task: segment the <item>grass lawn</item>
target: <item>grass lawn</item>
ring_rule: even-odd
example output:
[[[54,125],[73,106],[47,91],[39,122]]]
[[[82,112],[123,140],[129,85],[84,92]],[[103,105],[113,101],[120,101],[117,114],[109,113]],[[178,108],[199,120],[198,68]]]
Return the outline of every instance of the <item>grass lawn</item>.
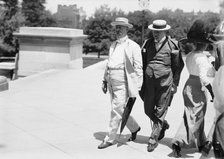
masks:
[[[97,63],[101,61],[105,60],[105,58],[91,57],[83,57],[83,68],[84,68]]]

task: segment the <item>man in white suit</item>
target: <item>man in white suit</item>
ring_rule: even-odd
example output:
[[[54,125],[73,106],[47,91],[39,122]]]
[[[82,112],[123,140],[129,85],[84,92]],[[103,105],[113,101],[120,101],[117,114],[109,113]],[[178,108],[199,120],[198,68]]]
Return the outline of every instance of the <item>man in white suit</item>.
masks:
[[[124,108],[127,102],[128,98],[137,97],[142,84],[142,59],[140,46],[132,40],[128,38],[127,34],[128,30],[133,27],[126,18],[122,17],[117,17],[115,21],[110,24],[115,27],[116,34],[117,40],[114,42],[112,44],[109,51],[109,57],[104,76],[102,88],[103,92],[106,93],[108,88],[111,98],[111,112],[109,126],[109,130],[104,140],[98,147],[100,149],[106,148],[109,146],[113,145],[116,138],[116,136],[121,120]],[[133,117],[130,115],[126,125],[131,132],[131,136],[128,141],[132,141],[136,139],[137,132],[140,131],[140,127]]]

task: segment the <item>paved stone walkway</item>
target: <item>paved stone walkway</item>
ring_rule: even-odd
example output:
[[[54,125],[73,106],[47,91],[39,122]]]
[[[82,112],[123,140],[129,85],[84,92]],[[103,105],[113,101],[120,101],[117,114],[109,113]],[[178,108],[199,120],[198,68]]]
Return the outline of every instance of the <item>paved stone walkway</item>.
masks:
[[[167,115],[167,119],[170,124],[170,128],[166,133],[165,137],[154,152],[149,153],[146,148],[149,135],[151,131],[149,120],[144,113],[142,100],[138,99],[133,109],[132,114],[142,127],[135,142],[126,142],[131,133],[125,128],[122,134],[118,139],[118,143],[106,149],[100,150],[97,147],[106,134],[110,114],[109,95],[104,95],[101,91],[102,76],[104,71],[96,68],[102,68],[103,64],[98,64],[97,67],[93,67],[81,70],[51,70],[35,75],[9,82],[9,91],[1,92],[0,95],[0,158],[3,159],[89,159],[144,159],[163,159],[172,157],[171,140],[175,133],[180,123],[183,113],[183,101],[181,92],[185,81],[188,75],[185,69],[182,74],[180,86]],[[209,103],[206,118],[205,130],[207,134],[213,119],[214,111],[211,103]],[[203,158],[200,153],[194,151],[196,149],[182,150],[183,158]],[[213,152],[211,152],[208,158],[215,158]]]

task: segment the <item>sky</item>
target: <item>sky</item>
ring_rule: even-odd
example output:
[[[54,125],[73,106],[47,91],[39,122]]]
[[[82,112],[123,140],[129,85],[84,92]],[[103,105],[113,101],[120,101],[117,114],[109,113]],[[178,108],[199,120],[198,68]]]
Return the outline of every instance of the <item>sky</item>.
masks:
[[[45,7],[53,13],[57,12],[57,5],[60,4],[65,5],[69,5],[76,4],[78,8],[83,7],[84,11],[86,12],[88,17],[92,16],[94,13],[96,8],[99,8],[101,5],[106,4],[112,9],[115,8],[120,9],[127,13],[130,11],[133,12],[131,11],[141,10],[139,3],[138,5],[139,0],[46,0],[46,2]],[[219,6],[221,0],[149,0],[149,4],[148,9],[153,12],[155,13],[164,8],[174,10],[179,8],[186,12],[190,12],[192,11],[199,12],[197,11],[207,12],[205,11],[219,12],[220,9]]]

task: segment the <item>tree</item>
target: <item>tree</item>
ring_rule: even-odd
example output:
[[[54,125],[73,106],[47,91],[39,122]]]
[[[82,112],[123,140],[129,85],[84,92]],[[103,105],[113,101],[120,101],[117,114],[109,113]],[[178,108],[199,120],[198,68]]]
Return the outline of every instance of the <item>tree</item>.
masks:
[[[2,15],[0,18],[0,49],[1,53],[6,54],[13,54],[17,52],[18,52],[18,43],[17,39],[13,36],[13,32],[15,32],[23,22],[23,18],[19,11],[18,2],[17,0],[1,0],[3,3],[4,4],[2,9],[3,9]]]
[[[129,21],[133,26],[134,27],[130,29],[128,33],[129,37],[130,38],[136,42],[140,45],[141,45],[141,37],[142,27],[142,23],[144,26],[144,39],[147,39],[149,33],[148,26],[149,24],[152,20],[154,16],[154,14],[152,12],[148,11],[144,11],[144,13],[141,11],[136,11],[132,12],[129,12],[127,16],[127,17],[129,20]]]
[[[44,7],[45,1],[46,0],[23,0],[22,5],[22,12],[25,17],[26,20],[25,25],[28,26],[32,27],[43,26],[41,27],[55,25],[56,23],[54,19],[50,13],[50,12],[45,10],[45,5]]]
[[[111,41],[113,41],[115,38],[113,29],[111,25],[111,23],[118,15],[122,15],[123,17],[124,13],[122,11],[118,11],[115,9],[111,10],[107,5],[103,5],[99,7],[101,8],[96,9],[94,16],[89,18],[90,19],[85,22],[86,24],[86,26],[84,28],[84,34],[88,34],[88,38],[84,41],[84,53],[95,52],[99,53],[98,54],[98,56],[99,58],[101,53],[102,54],[108,53],[109,48]]]
[[[220,22],[220,20],[221,20],[219,15],[218,13],[206,12],[205,13],[201,13],[197,15],[199,16],[196,18],[204,19],[202,20],[206,21],[207,26],[206,28],[207,32],[213,32]]]
[[[103,53],[108,53],[110,43],[115,39],[114,32],[113,34],[113,29],[110,24],[115,18],[115,17],[119,16],[128,17],[129,21],[133,26],[133,28],[129,30],[128,34],[130,38],[137,42],[139,44],[141,44],[142,17],[142,12],[140,11],[129,12],[128,14],[124,14],[122,11],[118,11],[115,9],[111,11],[108,7],[104,5],[97,9],[93,17],[85,21],[84,33],[89,37],[85,40],[84,45],[84,53],[94,52]],[[215,26],[219,23],[220,19],[220,15],[216,13],[210,12],[204,12],[206,13],[198,12],[199,13],[191,12],[183,12],[183,10],[178,9],[174,11],[166,9],[163,9],[156,13],[153,13],[149,11],[145,11],[144,20],[144,34],[145,32],[144,39],[149,38],[147,37],[151,35],[151,31],[148,29],[148,25],[152,23],[156,19],[165,19],[170,26],[171,24],[171,28],[168,33],[173,38],[179,40],[187,36],[187,33],[194,20],[198,18],[202,18],[205,20],[208,27],[208,32],[212,32]]]

